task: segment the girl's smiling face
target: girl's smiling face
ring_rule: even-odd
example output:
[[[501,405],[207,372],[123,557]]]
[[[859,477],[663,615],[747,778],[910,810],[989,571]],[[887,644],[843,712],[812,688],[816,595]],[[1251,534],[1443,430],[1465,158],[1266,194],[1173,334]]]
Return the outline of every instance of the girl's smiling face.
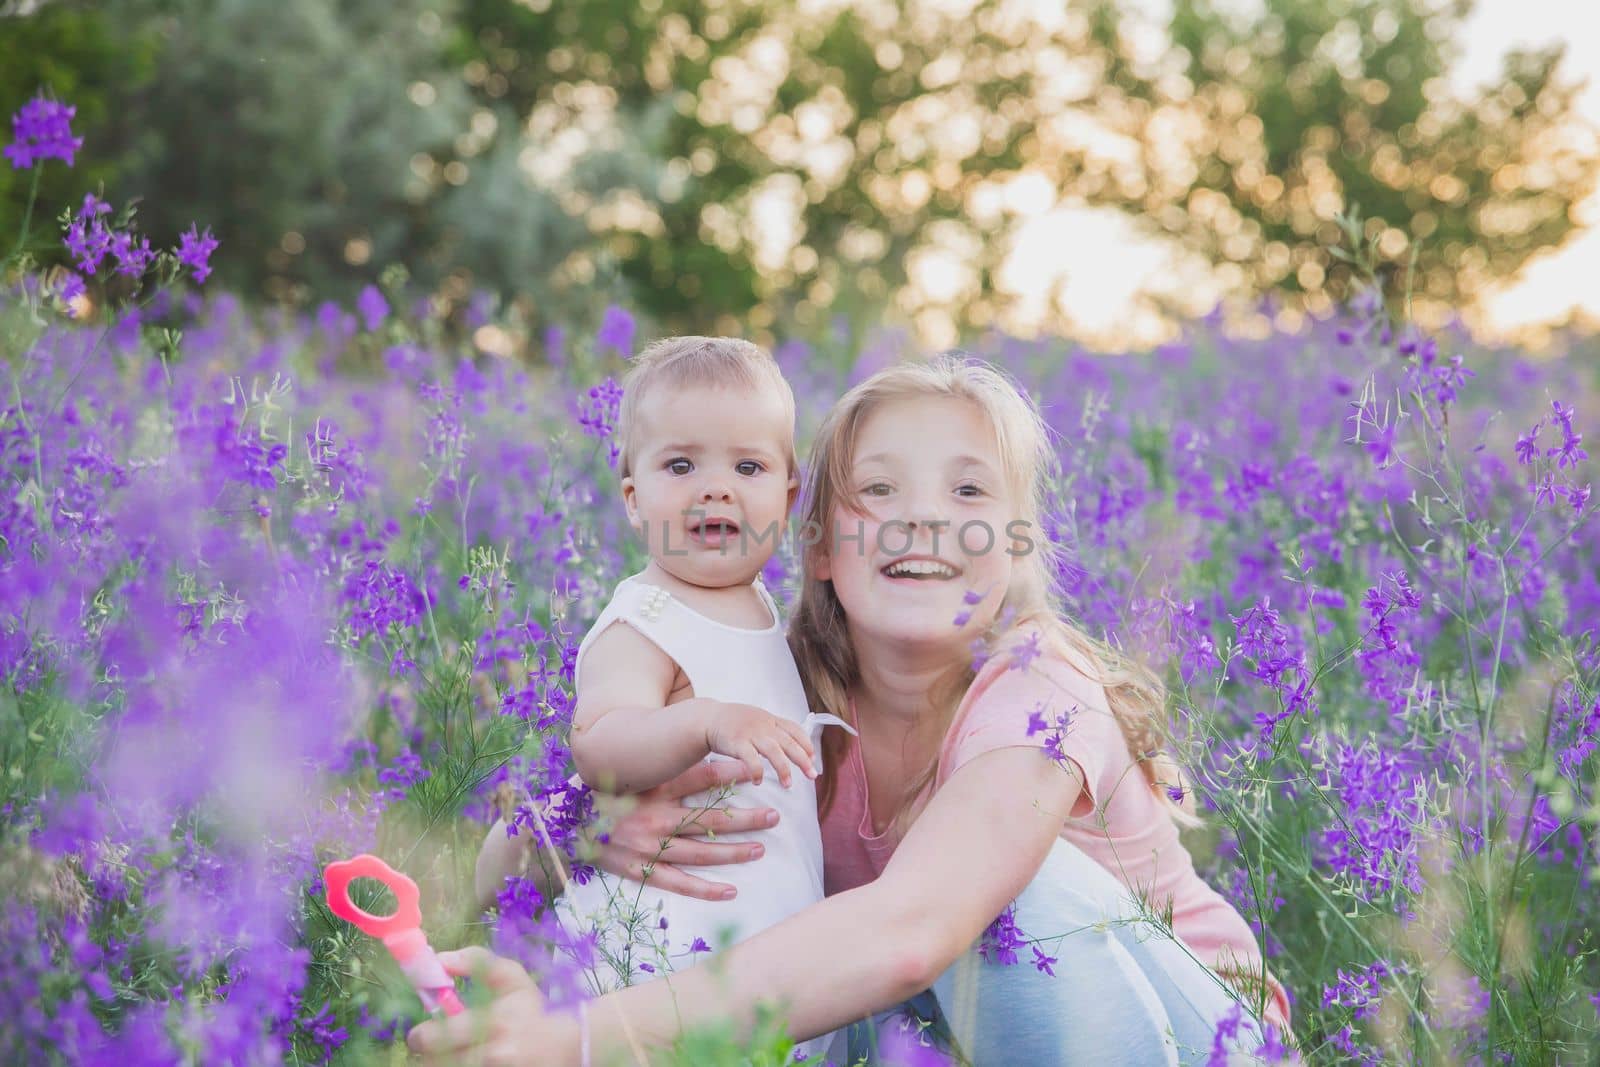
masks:
[[[1011,579],[1013,542],[1007,526],[1019,518],[994,431],[982,409],[972,402],[949,397],[913,397],[886,401],[863,420],[854,442],[849,484],[839,488],[856,497],[859,512],[841,501],[816,556],[815,576],[831,581],[854,635],[921,644],[946,643],[962,648],[993,620]]]

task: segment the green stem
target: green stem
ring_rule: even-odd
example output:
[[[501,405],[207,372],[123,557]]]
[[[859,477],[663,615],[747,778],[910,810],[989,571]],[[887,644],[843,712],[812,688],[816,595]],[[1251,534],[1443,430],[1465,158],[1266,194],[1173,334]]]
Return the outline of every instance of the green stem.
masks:
[[[32,178],[21,229],[17,241],[7,259],[13,259],[24,249],[31,224],[31,219],[37,196],[42,169],[42,163],[33,168]]]

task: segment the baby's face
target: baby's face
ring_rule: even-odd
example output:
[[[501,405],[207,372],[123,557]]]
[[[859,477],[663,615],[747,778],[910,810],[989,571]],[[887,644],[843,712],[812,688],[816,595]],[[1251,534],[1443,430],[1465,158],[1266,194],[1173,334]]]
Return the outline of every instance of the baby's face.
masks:
[[[710,588],[750,583],[778,546],[799,482],[787,467],[792,444],[792,419],[781,398],[769,391],[730,387],[676,387],[652,393],[640,403],[631,476],[621,482],[630,524],[644,537],[647,550],[659,566],[686,582]]]

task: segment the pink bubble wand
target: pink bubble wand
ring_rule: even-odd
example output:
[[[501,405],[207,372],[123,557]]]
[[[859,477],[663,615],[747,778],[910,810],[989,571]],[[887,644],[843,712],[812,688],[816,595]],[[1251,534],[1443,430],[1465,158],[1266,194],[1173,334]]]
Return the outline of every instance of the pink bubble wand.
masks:
[[[452,1016],[466,1010],[451,978],[421,930],[420,893],[414,880],[390,867],[375,855],[363,854],[350,859],[329,864],[324,873],[328,906],[335,915],[348,921],[367,934],[382,941],[430,1013],[440,1009]],[[371,878],[387,886],[395,896],[397,907],[393,913],[384,916],[374,915],[356,906],[349,896],[350,883],[358,878]]]

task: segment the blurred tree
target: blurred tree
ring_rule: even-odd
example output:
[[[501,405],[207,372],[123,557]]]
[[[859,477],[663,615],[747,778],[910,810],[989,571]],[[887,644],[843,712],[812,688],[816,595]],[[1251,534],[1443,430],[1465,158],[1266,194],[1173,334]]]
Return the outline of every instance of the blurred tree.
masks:
[[[168,241],[192,219],[213,227],[231,252],[216,259],[229,281],[279,297],[346,292],[396,260],[458,301],[480,285],[542,303],[631,294],[669,328],[763,327],[775,321],[819,324],[825,315],[876,321],[886,302],[935,334],[994,323],[1003,308],[995,279],[1018,221],[1061,203],[1113,206],[1207,254],[1239,291],[1286,290],[1315,307],[1342,291],[1342,266],[1327,256],[1335,215],[1358,204],[1385,256],[1402,263],[1418,238],[1421,293],[1435,301],[1463,301],[1571,231],[1570,207],[1594,187],[1597,163],[1576,122],[1558,51],[1514,56],[1500,82],[1457,104],[1443,81],[1466,0],[1267,0],[1255,8],[1213,0],[1174,0],[1170,21],[1155,22],[1125,0],[1035,6],[1007,0],[344,0],[121,0],[111,38],[98,4],[36,0],[16,22],[34,44],[12,49],[0,85],[18,103],[56,67],[73,68],[77,90],[117,85],[116,107],[91,107],[84,158],[118,160],[117,198],[143,193],[145,230]],[[106,44],[131,38],[159,59],[141,64]]]
[[[555,264],[594,242],[580,212],[522,178],[516,142],[476,159],[500,120],[516,128],[516,116],[472,105],[459,69],[446,66],[441,54],[455,11],[450,0],[123,0],[112,9],[73,0],[41,0],[16,9],[6,27],[3,102],[15,107],[41,84],[80,107],[76,130],[86,138],[79,169],[57,180],[43,206],[51,216],[101,179],[115,205],[138,199],[140,228],[157,243],[170,243],[192,222],[211,227],[227,252],[212,260],[222,281],[278,299],[349,296],[391,262],[403,262],[416,278],[464,300],[474,277],[543,298]],[[594,187],[648,183],[656,171],[630,150],[590,153],[578,171]],[[28,187],[10,178],[4,187],[7,218],[18,216]],[[41,254],[64,258],[49,225],[34,228],[43,239]],[[140,43],[140,64],[124,53],[128,41]]]
[[[1175,0],[1169,28],[1171,49],[1143,59],[1125,7],[1103,0],[1093,10],[1094,41],[1108,61],[1096,115],[1137,148],[1135,161],[1083,178],[1099,201],[1120,206],[1206,253],[1235,285],[1252,292],[1286,288],[1318,307],[1345,290],[1349,270],[1325,250],[1339,239],[1334,215],[1357,207],[1381,254],[1393,266],[1404,266],[1416,254],[1415,292],[1436,306],[1468,304],[1490,281],[1512,275],[1534,252],[1558,245],[1575,228],[1570,209],[1594,190],[1599,163],[1592,129],[1575,117],[1574,98],[1580,84],[1560,76],[1564,47],[1509,54],[1499,80],[1464,101],[1454,96],[1445,79],[1469,0],[1271,0],[1248,13],[1217,0]]]
[[[481,99],[512,108],[538,137],[558,142],[577,129],[590,136],[633,125],[633,116],[666,102],[671,120],[647,147],[665,163],[659,185],[603,198],[580,194],[592,226],[644,304],[662,321],[684,328],[709,328],[722,315],[764,326],[780,316],[811,320],[823,309],[873,317],[893,293],[912,314],[922,307],[903,283],[919,256],[935,258],[948,277],[935,302],[943,307],[981,305],[1003,250],[978,238],[1001,228],[1001,210],[974,212],[968,198],[987,176],[1013,173],[1025,164],[1037,99],[1033,89],[1035,58],[1024,46],[1030,27],[999,0],[978,0],[969,10],[941,11],[934,5],[824,5],[706,0],[627,0],[553,4],[546,0],[464,0],[454,53]]]
[[[994,276],[1015,218],[1061,201],[1123,207],[1152,228],[1206,254],[1236,291],[1283,291],[1317,308],[1343,292],[1347,269],[1326,251],[1339,238],[1334,216],[1358,208],[1385,258],[1404,264],[1418,241],[1416,287],[1424,300],[1464,302],[1573,230],[1570,209],[1594,188],[1597,161],[1572,105],[1576,85],[1559,77],[1562,50],[1513,54],[1500,81],[1460,103],[1444,79],[1468,0],[1270,0],[1259,7],[1177,0],[1168,25],[1134,25],[1145,9],[1110,0],[1029,12],[1003,0],[835,5],[723,0],[553,3],[548,0],[464,0],[454,51],[479,97],[515,108],[535,131],[607,122],[667,99],[676,112],[655,152],[665,159],[664,181],[629,211],[594,210],[590,222],[655,312],[669,322],[752,308],[757,326],[778,314],[875,307],[889,296],[910,315],[956,313],[962,326],[982,326],[996,315]]]

